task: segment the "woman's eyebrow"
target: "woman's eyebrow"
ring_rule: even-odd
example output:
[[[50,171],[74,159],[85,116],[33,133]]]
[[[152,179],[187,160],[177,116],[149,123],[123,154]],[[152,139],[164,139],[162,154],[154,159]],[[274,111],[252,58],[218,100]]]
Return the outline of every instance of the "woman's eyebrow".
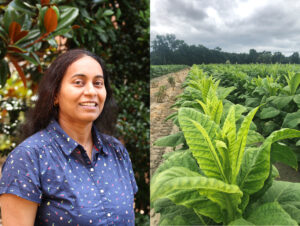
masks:
[[[84,74],[75,74],[70,78],[77,77],[88,77]],[[104,80],[104,76],[102,75],[96,75],[93,77],[98,78],[103,78]]]

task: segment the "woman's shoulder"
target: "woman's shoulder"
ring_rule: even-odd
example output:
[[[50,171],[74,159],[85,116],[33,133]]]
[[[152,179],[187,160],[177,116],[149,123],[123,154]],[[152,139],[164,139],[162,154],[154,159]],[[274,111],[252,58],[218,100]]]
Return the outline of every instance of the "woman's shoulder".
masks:
[[[110,144],[122,146],[124,145],[116,138],[112,136],[106,134],[100,133],[99,133],[103,142],[107,144]]]
[[[48,136],[44,130],[42,130],[40,131],[35,133],[24,140],[14,148],[11,152],[8,157],[14,156],[18,157],[17,156],[21,157],[25,155],[27,156],[31,156],[31,158],[38,158],[42,149],[50,144],[51,141],[50,141]]]
[[[47,133],[45,129],[43,130],[41,130],[28,137],[20,143],[17,147],[22,148],[28,148],[32,149],[36,148],[40,148],[50,143],[51,143],[51,139]]]

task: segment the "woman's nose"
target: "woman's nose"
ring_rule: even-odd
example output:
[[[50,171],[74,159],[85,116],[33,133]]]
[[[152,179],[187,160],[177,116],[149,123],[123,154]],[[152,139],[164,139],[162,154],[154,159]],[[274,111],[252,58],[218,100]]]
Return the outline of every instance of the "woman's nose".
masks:
[[[84,94],[89,95],[96,95],[96,91],[94,86],[93,83],[86,83],[84,91]]]

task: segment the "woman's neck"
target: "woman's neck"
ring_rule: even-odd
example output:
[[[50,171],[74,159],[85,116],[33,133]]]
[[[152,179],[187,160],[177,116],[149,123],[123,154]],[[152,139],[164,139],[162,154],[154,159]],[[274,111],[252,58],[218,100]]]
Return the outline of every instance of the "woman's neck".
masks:
[[[93,143],[92,136],[92,131],[91,133],[92,127],[92,122],[90,123],[86,123],[70,122],[61,118],[59,118],[59,123],[62,129],[74,140],[83,146],[87,153],[90,159],[91,159]]]

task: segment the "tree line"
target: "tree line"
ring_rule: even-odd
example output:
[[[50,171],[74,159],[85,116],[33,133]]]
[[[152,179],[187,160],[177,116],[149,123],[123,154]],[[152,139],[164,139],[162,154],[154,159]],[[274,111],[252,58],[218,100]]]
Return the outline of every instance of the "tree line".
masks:
[[[196,64],[221,63],[234,63],[241,64],[260,63],[264,63],[269,64],[274,63],[289,64],[287,63],[299,64],[300,60],[299,53],[295,51],[292,55],[288,56],[283,55],[280,51],[273,53],[269,51],[265,51],[259,52],[254,49],[250,49],[248,53],[235,53],[223,52],[221,48],[217,47],[213,49],[210,49],[202,45],[189,45],[182,40],[178,40],[174,34],[167,34],[165,35],[157,35],[155,39],[151,43],[151,48],[150,57],[151,65],[181,64],[190,65]]]

